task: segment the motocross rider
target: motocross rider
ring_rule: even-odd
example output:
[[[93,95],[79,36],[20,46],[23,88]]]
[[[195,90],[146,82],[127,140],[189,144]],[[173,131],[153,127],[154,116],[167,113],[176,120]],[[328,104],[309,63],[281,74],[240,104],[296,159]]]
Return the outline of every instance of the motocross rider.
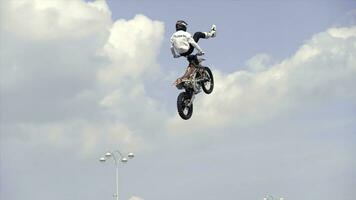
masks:
[[[184,21],[179,19],[176,23],[175,28],[176,26],[176,31],[172,36],[170,40],[171,42],[171,51],[174,58],[177,58],[181,56],[187,57],[193,53],[194,49],[197,49],[198,52],[197,55],[204,55],[204,53],[197,43],[201,38],[207,39],[210,38],[214,38],[216,35],[216,26],[212,24],[211,30],[208,32],[196,32],[193,37],[192,37],[190,33],[186,32],[187,30],[187,26],[188,24]],[[181,83],[183,78],[184,79],[189,78],[194,71],[195,68],[193,62],[190,62],[183,76],[175,81],[175,85]]]

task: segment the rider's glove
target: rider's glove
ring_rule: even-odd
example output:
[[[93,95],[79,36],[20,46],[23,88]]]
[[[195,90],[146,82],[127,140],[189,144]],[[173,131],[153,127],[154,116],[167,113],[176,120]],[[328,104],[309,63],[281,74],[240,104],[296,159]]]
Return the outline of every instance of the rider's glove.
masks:
[[[202,50],[201,52],[198,52],[197,55],[201,56],[205,54]]]

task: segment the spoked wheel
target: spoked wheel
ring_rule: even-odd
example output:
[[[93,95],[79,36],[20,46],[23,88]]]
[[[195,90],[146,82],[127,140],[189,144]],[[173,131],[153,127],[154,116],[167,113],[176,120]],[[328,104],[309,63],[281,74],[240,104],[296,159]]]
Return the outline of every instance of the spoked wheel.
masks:
[[[204,67],[203,77],[207,78],[206,79],[206,81],[202,82],[202,87],[203,91],[207,94],[209,94],[213,91],[214,85],[214,80],[213,75],[211,71],[208,67]]]
[[[191,118],[193,111],[193,104],[189,104],[191,100],[191,96],[187,92],[184,92],[180,93],[177,99],[177,106],[178,112],[181,118],[185,120]]]

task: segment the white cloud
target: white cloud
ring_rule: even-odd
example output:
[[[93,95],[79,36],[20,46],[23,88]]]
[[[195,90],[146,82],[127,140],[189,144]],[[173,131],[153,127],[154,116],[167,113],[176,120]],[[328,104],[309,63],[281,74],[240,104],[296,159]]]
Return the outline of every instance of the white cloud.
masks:
[[[63,195],[75,199],[100,199],[106,193],[109,199],[113,188],[108,187],[108,179],[112,180],[112,165],[98,167],[97,158],[106,150],[119,148],[125,152],[132,151],[140,155],[130,163],[130,167],[120,169],[123,194],[142,194],[136,191],[148,191],[145,196],[170,197],[174,192],[176,200],[189,196],[196,196],[212,187],[217,188],[212,195],[227,194],[238,194],[256,197],[256,193],[268,187],[287,191],[294,188],[284,182],[296,177],[299,185],[305,181],[333,188],[340,183],[346,185],[340,194],[346,196],[352,192],[350,179],[345,182],[344,177],[352,174],[354,145],[348,134],[354,132],[354,120],[344,116],[330,122],[326,117],[305,128],[305,120],[300,124],[281,119],[285,113],[301,110],[305,112],[315,105],[327,104],[330,99],[355,102],[355,27],[334,28],[316,35],[308,41],[291,57],[280,62],[274,61],[269,55],[261,54],[248,60],[246,71],[236,71],[230,74],[215,70],[216,88],[212,95],[199,95],[196,100],[193,118],[188,121],[181,120],[173,110],[174,102],[168,111],[161,105],[162,101],[151,97],[144,81],[159,70],[157,57],[163,36],[163,24],[140,15],[128,20],[112,21],[105,1],[86,2],[82,1],[58,1],[20,0],[3,3],[1,7],[1,44],[0,49],[1,113],[1,172],[4,197],[45,199],[63,189],[65,193],[54,197],[63,199]],[[299,135],[304,128],[308,133],[345,131],[342,139],[329,136],[327,142]],[[187,133],[185,137],[168,135],[171,133]],[[242,183],[248,185],[240,191],[234,190]],[[248,127],[252,132],[238,132],[241,128]],[[156,180],[149,188],[145,180]],[[236,134],[240,138],[226,137],[227,134]],[[329,184],[328,179],[336,177],[337,181]],[[139,196],[133,196],[130,200],[141,200]],[[184,189],[185,193],[177,193],[177,188]],[[229,188],[218,183],[226,181]],[[240,179],[237,183],[230,172]],[[270,163],[267,169],[260,163]],[[164,187],[170,181],[172,187]],[[285,133],[291,136],[278,137]],[[275,134],[276,129],[284,129]],[[220,174],[222,167],[226,172]],[[320,166],[325,166],[321,173]],[[209,166],[202,170],[201,166]],[[212,196],[209,192],[205,196]]]
[[[328,32],[332,37],[346,39],[351,37],[355,37],[356,33],[356,29],[354,28],[342,27],[344,28],[332,28],[328,30]]]
[[[161,107],[159,102],[147,94],[143,80],[159,68],[157,57],[164,33],[163,23],[152,20],[142,15],[138,15],[129,20],[120,19],[115,22],[111,21],[109,9],[104,1],[87,2],[73,1],[66,3],[55,1],[39,5],[41,1],[14,1],[4,4],[8,11],[3,13],[2,29],[6,32],[0,60],[5,60],[1,67],[2,91],[4,98],[2,113],[6,114],[10,120],[8,126],[25,124],[31,130],[38,130],[44,134],[48,132],[48,140],[39,140],[45,142],[61,141],[61,137],[71,137],[66,127],[76,127],[80,132],[78,140],[85,138],[86,142],[80,143],[81,148],[91,152],[98,142],[98,134],[108,133],[107,137],[118,143],[120,138],[128,144],[132,143],[136,150],[141,146],[146,146],[144,133],[148,131],[164,131],[161,127],[166,127],[167,133],[189,133],[229,126],[241,127],[270,119],[280,114],[300,107],[309,101],[322,101],[328,98],[355,98],[355,93],[352,86],[355,82],[355,27],[333,28],[316,35],[304,44],[293,56],[278,63],[266,54],[258,55],[247,61],[247,71],[238,71],[228,74],[214,70],[216,83],[214,92],[210,95],[199,95],[196,100],[193,118],[188,121],[183,121],[174,113],[174,117],[168,118],[169,112]],[[53,12],[57,13],[56,19],[58,23],[52,27],[44,16]],[[29,56],[19,54],[24,48],[36,53]],[[23,27],[17,22],[31,17],[31,22]],[[16,46],[5,40],[14,41],[20,39]],[[112,142],[108,139],[103,142],[111,146]],[[73,13],[66,15],[67,11],[73,9]],[[79,123],[78,127],[68,121]],[[26,28],[28,35],[23,34]],[[23,13],[18,16],[13,13]]]
[[[254,56],[254,57],[247,61],[247,63],[246,63],[248,67],[251,72],[260,72],[266,70],[267,68],[268,67],[272,65],[272,59],[269,55],[265,54],[261,54]]]
[[[153,70],[157,69],[158,65],[155,60],[158,54],[163,39],[164,29],[163,23],[157,21],[153,21],[143,15],[137,15],[131,20],[119,20],[114,23],[110,31],[110,36],[101,53],[102,55],[107,56],[112,63],[99,72],[99,80],[105,83],[112,83],[117,84],[121,77],[125,77],[125,76],[137,78],[141,77],[144,73],[148,73]]]
[[[329,99],[343,99],[356,100],[356,93],[354,88],[356,84],[356,35],[356,27],[345,27],[341,28],[332,28],[326,31],[315,35],[308,41],[291,57],[269,67],[271,62],[269,57],[265,55],[259,55],[251,59],[247,64],[251,67],[246,71],[239,71],[229,74],[224,74],[216,70],[213,72],[215,76],[215,91],[210,95],[199,95],[195,104],[195,112],[192,118],[189,122],[184,122],[176,116],[171,119],[167,128],[176,132],[195,132],[213,127],[235,126],[240,127],[247,124],[253,125],[263,121],[265,122],[274,117],[295,109],[309,109],[302,107],[310,105],[314,102],[324,103]],[[195,131],[185,131],[191,129]],[[200,125],[204,122],[204,126]],[[180,127],[184,127],[184,131]]]
[[[78,0],[68,1],[48,1],[32,0],[30,1],[10,1],[2,2],[1,45],[0,57],[1,61],[1,94],[2,98],[1,115],[7,116],[2,123],[2,128],[7,131],[1,135],[10,138],[21,137],[38,145],[44,145],[51,144],[60,148],[66,148],[73,147],[84,154],[88,154],[118,145],[124,150],[139,151],[147,147],[147,143],[142,135],[146,126],[136,127],[137,124],[148,124],[147,120],[152,116],[149,112],[158,105],[155,100],[146,96],[143,82],[145,77],[160,70],[156,60],[163,39],[164,27],[162,22],[154,21],[143,15],[138,15],[129,20],[120,19],[112,22],[110,11],[105,1],[101,0],[86,2]],[[156,121],[163,115],[158,112]]]
[[[3,12],[2,26],[5,30],[23,37],[38,40],[45,40],[65,38],[76,38],[83,37],[108,29],[111,24],[111,13],[105,1],[103,0],[87,3],[79,0],[63,1],[51,1],[33,0],[29,1],[23,0],[17,0],[15,1],[5,1],[2,5],[1,11]]]
[[[25,142],[31,146],[35,147],[42,146],[51,146],[51,148],[66,149],[71,149],[78,157],[90,156],[94,153],[100,151],[104,151],[117,148],[119,146],[121,151],[126,152],[139,152],[144,149],[148,148],[147,144],[144,139],[128,126],[119,121],[111,123],[104,120],[94,123],[91,121],[87,121],[83,119],[73,119],[71,120],[47,123],[20,123],[13,125],[12,130],[17,132],[15,135],[10,135],[3,138],[6,142],[10,142],[14,140],[19,140]]]

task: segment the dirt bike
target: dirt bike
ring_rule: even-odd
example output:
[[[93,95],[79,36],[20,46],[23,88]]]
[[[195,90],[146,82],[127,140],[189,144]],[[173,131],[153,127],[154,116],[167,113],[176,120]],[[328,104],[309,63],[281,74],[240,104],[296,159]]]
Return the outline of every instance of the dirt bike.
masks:
[[[202,58],[198,58],[197,55],[191,55],[187,57],[190,65],[193,64],[194,66],[194,71],[191,76],[191,77],[186,79],[182,79],[180,83],[175,86],[179,89],[183,89],[186,91],[179,93],[177,100],[177,109],[179,114],[182,119],[186,120],[190,119],[193,113],[193,102],[195,98],[195,95],[199,93],[203,90],[206,94],[210,94],[213,90],[214,86],[214,80],[213,75],[211,71],[208,67],[200,65],[206,59]]]

